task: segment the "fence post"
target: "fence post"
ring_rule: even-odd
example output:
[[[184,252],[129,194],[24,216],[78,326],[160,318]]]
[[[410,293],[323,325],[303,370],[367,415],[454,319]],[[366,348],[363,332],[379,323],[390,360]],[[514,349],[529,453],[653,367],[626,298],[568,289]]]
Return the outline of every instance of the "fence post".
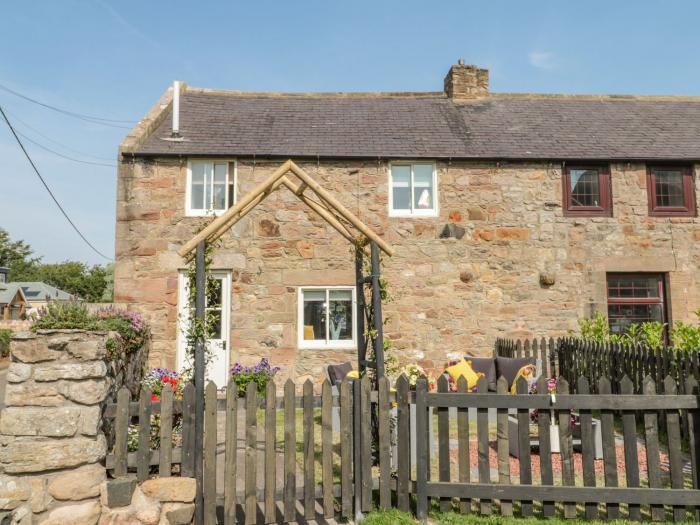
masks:
[[[691,457],[692,475],[692,480],[693,488],[697,490],[700,486],[700,475],[699,471],[700,465],[700,412],[698,409],[688,410],[688,426],[689,444]],[[698,381],[692,376],[686,380],[686,394],[698,396]],[[695,507],[693,513],[695,521],[700,521],[700,507]]]
[[[427,381],[422,378],[417,381],[416,388],[416,514],[418,519],[425,523],[427,522],[428,501],[427,490],[427,484],[428,474],[427,467],[428,445],[427,432],[428,428],[427,413]]]
[[[205,377],[204,343],[203,334],[195,341],[195,361],[194,372],[195,394],[195,422],[194,467],[196,482],[195,513],[195,525],[204,525],[203,468],[203,444],[204,422],[204,385]],[[203,325],[205,317],[206,270],[205,265],[205,255],[206,241],[201,241],[196,247],[195,264],[196,273],[195,280],[196,295],[195,300],[195,322]]]

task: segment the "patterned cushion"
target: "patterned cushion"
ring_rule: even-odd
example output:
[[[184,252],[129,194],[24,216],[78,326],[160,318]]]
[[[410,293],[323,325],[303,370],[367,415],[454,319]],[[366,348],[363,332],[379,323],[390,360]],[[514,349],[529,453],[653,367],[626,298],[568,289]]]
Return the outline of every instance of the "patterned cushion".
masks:
[[[496,357],[496,366],[498,379],[502,376],[505,377],[508,383],[508,389],[510,389],[519,370],[526,365],[536,365],[536,359],[532,357],[510,358],[500,357]]]
[[[465,359],[464,359],[455,364],[445,369],[454,383],[457,384],[459,378],[462,377],[466,378],[468,388],[471,389],[475,386],[478,380],[481,376],[481,374],[477,373],[472,369],[471,362]]]
[[[465,360],[471,361],[473,371],[482,373],[486,378],[489,385],[489,389],[494,390],[497,381],[496,366],[495,359],[490,357],[479,357],[465,356]]]

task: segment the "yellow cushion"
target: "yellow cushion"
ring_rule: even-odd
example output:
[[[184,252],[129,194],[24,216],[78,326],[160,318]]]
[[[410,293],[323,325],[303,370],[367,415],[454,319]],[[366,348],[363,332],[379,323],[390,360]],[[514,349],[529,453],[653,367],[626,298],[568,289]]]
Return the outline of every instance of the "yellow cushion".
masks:
[[[520,368],[514,379],[513,383],[511,386],[511,394],[517,394],[517,385],[518,381],[521,377],[525,379],[529,383],[534,378],[536,371],[535,365],[529,364]]]
[[[357,370],[351,370],[351,371],[347,373],[345,377],[348,378],[355,379],[359,379],[359,371]]]
[[[315,338],[314,329],[313,325],[304,325],[304,340],[314,340]]]
[[[472,389],[477,383],[482,374],[475,372],[472,367],[470,361],[463,359],[458,362],[458,363],[447,368],[446,371],[449,375],[454,383],[457,384],[459,377],[464,377],[467,382],[468,389]]]

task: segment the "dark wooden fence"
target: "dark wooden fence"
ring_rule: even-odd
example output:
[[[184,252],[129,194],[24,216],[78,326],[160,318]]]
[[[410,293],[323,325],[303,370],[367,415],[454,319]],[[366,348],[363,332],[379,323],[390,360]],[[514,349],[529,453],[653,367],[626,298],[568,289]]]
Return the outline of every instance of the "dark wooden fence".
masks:
[[[686,388],[694,395],[677,395],[674,380],[670,375],[665,381],[666,395],[657,395],[653,378],[644,378],[644,394],[634,394],[631,380],[625,376],[620,383],[621,394],[613,396],[610,379],[601,378],[597,386],[598,394],[591,394],[588,380],[582,376],[577,382],[578,394],[569,394],[569,383],[563,378],[558,383],[556,397],[546,394],[527,394],[528,384],[522,379],[518,385],[519,395],[505,395],[507,386],[503,378],[499,379],[498,393],[488,393],[485,377],[480,380],[477,393],[428,393],[424,380],[419,382],[416,394],[419,448],[416,481],[416,514],[421,520],[427,517],[430,497],[437,500],[442,511],[453,510],[456,498],[463,513],[472,510],[472,499],[478,499],[478,511],[483,515],[490,515],[497,500],[501,514],[512,515],[515,502],[519,504],[521,516],[554,516],[558,505],[562,507],[564,518],[575,518],[578,514],[577,504],[583,504],[582,511],[588,519],[596,519],[603,512],[608,519],[623,517],[638,521],[648,513],[653,520],[666,519],[666,509],[672,511],[673,522],[686,521],[690,509],[694,520],[700,518],[700,491],[698,487],[698,441],[692,438],[690,446],[689,475],[685,473],[680,434],[679,410],[689,411],[692,437],[700,422],[696,379],[689,379]],[[430,407],[438,410],[438,481],[431,476],[425,439]],[[447,418],[451,407],[458,410],[458,481],[451,477]],[[478,457],[478,479],[470,480],[468,436],[469,430],[464,414],[470,409],[475,409]],[[508,454],[509,448],[508,413],[516,411],[519,456],[517,481],[512,479]],[[497,464],[491,463],[489,450],[488,408],[497,410]],[[539,480],[533,478],[530,424],[531,410],[537,410],[537,428]],[[550,428],[553,418],[558,424],[561,477],[555,483]],[[601,426],[603,450],[603,477],[597,480],[594,452],[594,421]],[[643,424],[645,467],[640,469],[637,424]],[[660,439],[658,411],[666,411],[667,437]],[[574,431],[578,426],[581,468],[577,470],[574,452]],[[662,445],[668,456],[668,467],[661,467],[660,454]],[[541,377],[537,388],[541,393],[547,390],[546,379]],[[619,452],[615,437],[622,432],[623,450]],[[491,470],[496,465],[498,470],[498,482],[494,481]],[[467,391],[463,381],[460,389]],[[619,482],[624,476],[625,486]]]
[[[613,386],[613,393],[619,393],[618,387],[623,376],[627,376],[632,380],[635,393],[643,393],[643,379],[649,375],[661,389],[667,376],[673,377],[678,392],[685,393],[686,378],[700,379],[699,362],[700,349],[696,352],[684,352],[671,347],[652,348],[642,345],[623,345],[615,343],[598,343],[575,338],[519,340],[498,339],[495,344],[494,355],[509,357],[533,356],[543,361],[543,374],[547,377],[565,377],[575,392],[577,378],[582,376],[587,378],[594,393],[602,376],[609,378]]]
[[[467,393],[465,381],[459,381],[457,392],[449,392],[447,381],[441,377],[436,391],[428,392],[423,381],[414,392],[402,376],[392,390],[387,380],[380,381],[378,391],[372,391],[368,380],[342,382],[336,394],[329,383],[323,383],[321,395],[314,394],[311,382],[303,383],[300,396],[294,383],[288,380],[281,397],[272,383],[261,397],[252,386],[241,399],[232,383],[222,392],[211,382],[206,389],[204,449],[205,523],[273,523],[342,517],[352,519],[375,508],[397,507],[425,519],[431,497],[442,511],[535,515],[596,516],[604,509],[606,517],[660,518],[669,512],[674,520],[700,517],[692,507],[700,507],[695,429],[699,426],[697,382],[691,378],[685,388],[693,395],[677,395],[673,378],[667,378],[665,395],[657,395],[653,378],[644,381],[644,394],[634,394],[631,380],[623,378],[619,387],[622,395],[612,396],[613,384],[603,377],[592,394],[587,378],[577,380],[578,395],[570,395],[567,380],[560,380],[556,399],[544,394],[528,395],[525,383],[519,385],[519,395],[508,395],[504,379],[499,380],[498,393],[487,393],[485,379],[478,384],[478,393]],[[116,477],[134,471],[140,481],[155,476],[193,476],[194,426],[194,389],[188,384],[179,400],[167,389],[159,402],[151,402],[151,392],[143,390],[138,402],[131,402],[128,390],[119,391],[117,403],[108,406],[105,415],[115,420],[116,445],[107,458],[107,466]],[[688,412],[690,446],[681,452],[679,410]],[[601,426],[605,458],[596,461],[593,454],[593,427]],[[552,421],[559,423],[560,457],[552,453],[550,428]],[[139,422],[136,450],[128,452],[129,425]],[[160,421],[160,446],[152,446],[151,422]],[[519,459],[509,457],[510,439],[517,440]],[[665,414],[666,428],[661,433],[658,415]],[[380,425],[373,437],[372,413]],[[339,412],[339,424],[334,431],[334,412]],[[516,428],[517,438],[509,437],[509,428]],[[531,443],[537,437],[538,446],[531,453]],[[533,424],[532,410],[539,410]],[[412,446],[417,460],[412,463]],[[541,391],[547,391],[542,377]],[[572,427],[572,413],[578,420]]]

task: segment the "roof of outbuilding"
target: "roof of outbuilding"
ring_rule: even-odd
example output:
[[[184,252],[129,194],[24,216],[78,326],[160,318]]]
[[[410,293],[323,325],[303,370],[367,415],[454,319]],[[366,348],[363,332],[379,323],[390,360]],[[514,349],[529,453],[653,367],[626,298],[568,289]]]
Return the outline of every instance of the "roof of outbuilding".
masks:
[[[28,301],[44,301],[47,299],[67,301],[73,299],[73,295],[44,282],[13,282],[8,284],[16,285],[22,289]]]
[[[23,300],[26,301],[22,288],[16,283],[0,283],[0,304],[7,304],[13,301],[18,292]]]
[[[597,159],[700,160],[700,97],[648,97],[491,94],[483,98],[457,102],[440,93],[408,94],[321,94],[311,95],[222,92],[187,88],[180,98],[180,141],[171,141],[171,107],[166,109],[159,124],[132,152],[137,155],[317,157],[330,158],[379,158]]]

